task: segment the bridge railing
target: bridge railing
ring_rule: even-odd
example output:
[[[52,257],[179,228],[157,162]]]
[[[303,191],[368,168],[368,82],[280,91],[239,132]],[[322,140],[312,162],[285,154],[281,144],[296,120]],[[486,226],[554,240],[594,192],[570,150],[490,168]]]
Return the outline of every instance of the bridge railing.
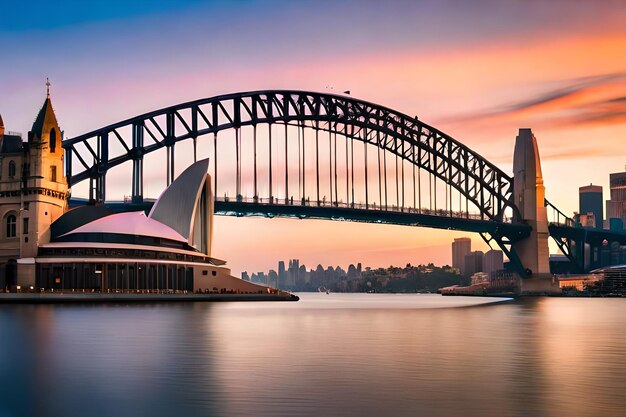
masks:
[[[255,204],[267,206],[272,205],[290,206],[335,208],[352,209],[370,211],[391,212],[428,215],[476,220],[487,220],[481,214],[458,211],[452,211],[439,209],[435,210],[424,208],[404,207],[393,205],[382,205],[374,203],[367,204],[359,203],[346,203],[339,201],[331,201],[324,199],[318,200],[286,198],[275,198],[245,197],[241,196],[235,197],[222,196],[224,197],[216,197],[214,201],[230,203],[236,203]],[[507,217],[503,221],[510,224],[512,219]]]
[[[561,225],[571,227],[575,227],[576,223],[573,219],[566,215],[555,206],[546,199],[545,204],[548,210],[548,222],[551,224]]]

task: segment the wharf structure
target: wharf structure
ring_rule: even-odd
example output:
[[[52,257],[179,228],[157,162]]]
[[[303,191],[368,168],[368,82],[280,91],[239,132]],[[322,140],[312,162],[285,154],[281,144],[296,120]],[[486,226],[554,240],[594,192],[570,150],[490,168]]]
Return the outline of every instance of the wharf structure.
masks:
[[[224,261],[211,257],[213,223],[213,199],[207,159],[195,162],[168,186],[147,214],[143,211],[115,213],[103,204],[94,204],[68,209],[69,190],[63,167],[64,150],[61,145],[63,134],[59,127],[49,94],[37,116],[25,142],[19,134],[6,132],[0,117],[0,217],[2,224],[0,243],[0,289],[35,292],[142,293],[186,293],[251,294],[296,298],[287,293],[232,277]]]
[[[622,265],[617,265],[601,268],[592,272],[592,274],[599,275],[601,276],[597,289],[601,292],[609,294],[615,294],[626,295],[626,264]]]

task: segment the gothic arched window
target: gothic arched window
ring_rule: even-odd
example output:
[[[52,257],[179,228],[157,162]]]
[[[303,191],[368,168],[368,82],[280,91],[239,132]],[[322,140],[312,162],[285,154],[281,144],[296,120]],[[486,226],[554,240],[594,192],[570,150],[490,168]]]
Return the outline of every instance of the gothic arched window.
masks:
[[[51,153],[55,153],[56,143],[56,131],[53,127],[50,132],[49,139],[49,145],[50,151]]]
[[[12,214],[6,217],[6,237],[9,238],[16,237],[16,216]]]
[[[16,167],[15,162],[11,160],[9,163],[8,168],[8,174],[9,178],[14,178],[16,173]]]

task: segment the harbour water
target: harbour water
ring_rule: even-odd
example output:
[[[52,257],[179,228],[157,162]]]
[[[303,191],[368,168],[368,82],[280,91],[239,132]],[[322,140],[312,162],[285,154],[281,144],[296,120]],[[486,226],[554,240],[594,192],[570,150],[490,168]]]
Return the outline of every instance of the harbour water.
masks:
[[[119,304],[99,305],[0,305],[0,417],[29,416],[479,416],[626,416],[626,299],[540,298],[512,300],[426,295],[333,294],[304,294],[297,303],[259,302]]]

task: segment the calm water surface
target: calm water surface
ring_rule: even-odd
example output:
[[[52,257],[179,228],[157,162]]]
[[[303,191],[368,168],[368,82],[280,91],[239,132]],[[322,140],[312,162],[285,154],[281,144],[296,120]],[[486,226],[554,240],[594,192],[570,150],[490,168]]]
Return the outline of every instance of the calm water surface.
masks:
[[[543,298],[493,303],[494,299],[408,295],[350,294],[302,294],[299,303],[209,303],[122,305],[0,306],[0,416],[477,416],[626,416],[626,299],[583,299]]]

